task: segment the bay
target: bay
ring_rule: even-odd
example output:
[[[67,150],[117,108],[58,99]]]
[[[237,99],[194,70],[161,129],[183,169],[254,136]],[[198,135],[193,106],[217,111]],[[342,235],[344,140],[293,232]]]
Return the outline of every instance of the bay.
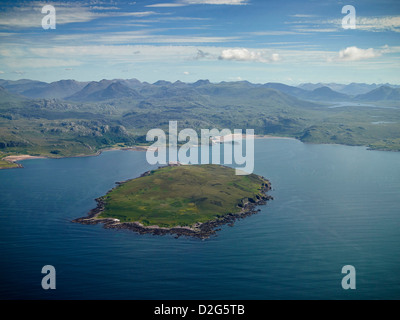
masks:
[[[147,164],[144,152],[124,151],[108,151],[97,157],[59,159],[42,159],[22,161],[24,169],[0,170],[0,299],[289,299],[400,299],[400,153],[369,151],[362,147],[304,144],[296,140],[276,139],[258,139],[256,143],[255,172],[268,178],[272,183],[274,200],[261,207],[261,213],[237,222],[234,227],[224,226],[217,236],[204,241],[196,239],[139,235],[129,231],[106,230],[99,226],[88,226],[71,223],[73,219],[84,216],[96,205],[94,199],[105,194],[116,182],[136,177],[153,167]],[[52,265],[57,269],[57,290],[43,290],[41,285],[43,265]],[[357,271],[357,290],[342,290],[342,268],[346,265],[353,265]]]

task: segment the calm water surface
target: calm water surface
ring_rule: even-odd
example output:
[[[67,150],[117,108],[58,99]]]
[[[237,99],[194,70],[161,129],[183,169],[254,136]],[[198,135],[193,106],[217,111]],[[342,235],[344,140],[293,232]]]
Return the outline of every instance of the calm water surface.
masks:
[[[153,167],[148,165],[143,152],[121,151],[104,152],[100,157],[76,158],[55,160],[45,159],[23,161],[24,170],[0,170],[0,299],[400,299],[400,153],[368,151],[364,148],[330,145],[308,145],[292,140],[256,140],[256,173],[271,179],[275,200],[261,208],[261,213],[236,223],[234,227],[224,227],[218,236],[205,241],[186,238],[143,236],[127,231],[106,230],[99,226],[87,226],[70,223],[72,219],[83,216],[96,205],[94,199],[105,194],[116,182],[136,177]],[[357,271],[357,291],[344,291],[341,286],[341,268],[346,265],[354,265]],[[46,291],[41,288],[41,270],[44,265],[53,265],[57,271],[57,289]]]

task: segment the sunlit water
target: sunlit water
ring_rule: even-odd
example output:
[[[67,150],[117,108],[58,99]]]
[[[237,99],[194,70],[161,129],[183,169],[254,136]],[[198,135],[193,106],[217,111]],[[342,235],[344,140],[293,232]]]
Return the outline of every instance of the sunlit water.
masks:
[[[261,208],[261,213],[237,222],[234,227],[223,227],[216,237],[203,241],[196,239],[139,235],[129,231],[106,230],[99,226],[88,226],[71,223],[72,219],[84,216],[96,205],[94,199],[104,194],[119,181],[135,177],[153,167],[147,165],[144,152],[122,151],[105,152],[99,157],[76,158],[54,160],[44,159],[23,161],[24,169],[0,170],[0,298],[5,299],[384,299],[400,299],[400,153],[368,151],[364,148],[332,145],[308,145],[292,140],[256,140],[256,172],[272,180],[274,200]],[[342,268],[346,265],[353,265],[357,272],[357,289],[349,292],[342,289]],[[43,290],[41,285],[43,265],[53,265],[56,269],[56,290]]]

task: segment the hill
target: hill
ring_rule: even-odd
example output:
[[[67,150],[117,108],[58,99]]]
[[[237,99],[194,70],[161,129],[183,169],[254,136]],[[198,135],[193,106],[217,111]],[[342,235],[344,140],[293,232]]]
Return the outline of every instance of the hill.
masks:
[[[0,86],[1,86],[6,89],[11,93],[23,95],[24,91],[39,90],[37,91],[47,88],[49,84],[45,82],[33,80],[26,79],[22,79],[14,81],[10,80],[0,80]]]
[[[314,90],[310,93],[309,97],[315,99],[315,100],[332,101],[344,101],[349,99],[350,97],[344,94],[337,92],[326,86],[322,87],[321,87]]]
[[[387,84],[380,84],[352,83],[348,84],[326,83],[319,83],[315,84],[309,83],[303,83],[297,87],[305,90],[312,91],[318,88],[324,87],[328,87],[333,90],[346,95],[353,96],[365,94],[382,86],[387,86],[393,88],[399,88],[399,85]]]
[[[92,82],[87,85],[81,90],[69,97],[66,97],[66,100],[77,101],[82,102],[95,101],[102,101],[114,99],[129,98],[141,98],[140,94],[135,90],[130,88],[119,81],[111,80],[103,80],[99,82]]]
[[[333,90],[329,86],[312,85],[306,86],[308,85],[303,85],[303,87],[310,89],[308,90],[298,87],[290,86],[279,83],[267,83],[262,87],[272,88],[280,91],[291,96],[302,99],[316,101],[342,101],[350,99],[350,97],[344,94],[342,94]]]
[[[298,97],[303,97],[308,95],[309,94],[307,90],[304,90],[300,88],[283,84],[279,83],[267,83],[262,86],[264,87],[278,90],[280,91],[287,94]]]
[[[0,105],[8,104],[12,103],[16,103],[28,100],[24,97],[18,94],[14,94],[10,92],[4,88],[0,86]]]
[[[30,98],[39,98],[52,99],[56,98],[58,99],[62,99],[71,95],[81,90],[87,83],[83,82],[79,82],[74,80],[61,80],[44,85],[39,88],[33,88],[25,90],[20,94]]]
[[[378,88],[367,93],[362,95],[358,95],[356,98],[357,100],[366,101],[387,101],[385,100],[399,101],[400,99],[400,88],[393,88],[386,86],[382,86]]]

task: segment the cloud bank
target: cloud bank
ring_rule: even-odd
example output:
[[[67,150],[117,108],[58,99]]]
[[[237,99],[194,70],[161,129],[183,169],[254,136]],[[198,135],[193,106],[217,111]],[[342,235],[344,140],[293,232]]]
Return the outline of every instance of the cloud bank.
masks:
[[[333,59],[328,59],[328,61],[358,61],[362,60],[371,59],[381,56],[383,52],[380,50],[376,50],[372,48],[366,49],[357,48],[356,46],[352,46],[347,48],[340,51],[339,52],[337,56]]]
[[[229,49],[223,50],[218,60],[244,61],[256,62],[267,63],[276,62],[280,60],[280,57],[278,53],[269,54],[265,52],[260,52],[250,51],[244,48],[238,49]]]
[[[220,5],[246,5],[248,4],[248,0],[184,0],[181,2],[188,4],[201,4]]]

